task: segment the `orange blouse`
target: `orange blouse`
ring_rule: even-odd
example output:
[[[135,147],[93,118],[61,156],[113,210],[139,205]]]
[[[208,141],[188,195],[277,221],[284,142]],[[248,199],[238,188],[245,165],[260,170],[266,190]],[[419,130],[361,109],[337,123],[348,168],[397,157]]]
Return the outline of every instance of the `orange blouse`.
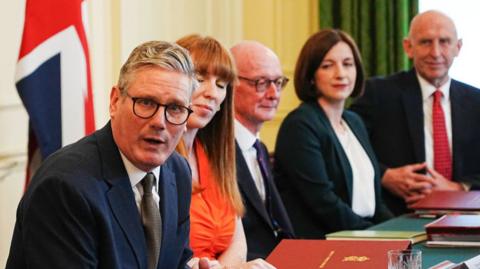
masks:
[[[199,186],[195,188],[192,194],[192,198],[190,210],[190,244],[194,253],[194,257],[206,257],[210,259],[216,259],[227,249],[231,242],[235,228],[236,214],[233,208],[227,200],[221,195],[219,187],[213,179],[213,171],[211,170],[209,161],[201,143],[197,139],[195,142],[195,152],[198,166]]]

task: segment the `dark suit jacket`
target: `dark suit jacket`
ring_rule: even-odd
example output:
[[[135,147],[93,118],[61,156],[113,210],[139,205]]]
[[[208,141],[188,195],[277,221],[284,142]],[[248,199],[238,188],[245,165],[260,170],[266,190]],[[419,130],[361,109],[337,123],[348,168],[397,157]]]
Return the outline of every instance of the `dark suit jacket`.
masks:
[[[266,199],[266,206],[262,201],[255,185],[254,180],[249,170],[240,148],[236,142],[236,167],[238,184],[242,195],[246,211],[242,219],[246,237],[248,250],[247,256],[247,260],[252,260],[258,258],[265,258],[284,237],[293,238],[293,229],[291,223],[272,178],[271,171],[267,171],[268,175],[264,182],[267,190]],[[275,235],[273,226],[269,216],[270,210],[272,217],[278,224],[282,231]],[[269,156],[266,147],[262,144],[263,156]]]
[[[396,167],[425,161],[424,126],[424,119],[421,89],[414,69],[407,72],[401,72],[385,78],[374,78],[367,81],[365,95],[352,104],[351,109],[359,114],[363,119],[367,127],[372,145],[384,170],[389,167]],[[478,187],[480,170],[478,159],[480,155],[480,140],[477,136],[480,132],[480,90],[452,79],[450,89],[451,117],[452,123],[453,179],[460,182],[467,182],[473,184],[474,189]],[[384,190],[385,200],[392,211],[397,215],[407,212],[405,205],[402,199]]]
[[[352,196],[352,170],[347,157],[326,115],[318,104],[313,102],[302,104],[285,118],[280,128],[276,143],[274,172],[277,185],[294,227],[297,236],[305,238],[323,238],[326,233],[349,229],[364,229],[371,225],[388,219],[391,214],[381,201],[378,165],[368,139],[368,134],[359,116],[346,110],[342,116],[366,151],[372,162],[375,171],[374,186],[376,207],[374,216],[370,218],[364,218],[354,213],[351,208]]]
[[[85,138],[58,151],[45,160],[33,179],[18,208],[15,228],[6,268],[70,268],[147,268],[146,246],[143,227],[130,181],[113,138],[110,123],[104,128]],[[191,194],[191,174],[186,161],[175,153],[162,165],[159,183],[160,207],[163,224],[161,250],[158,269],[184,268],[192,254],[188,246],[189,230],[189,209]]]

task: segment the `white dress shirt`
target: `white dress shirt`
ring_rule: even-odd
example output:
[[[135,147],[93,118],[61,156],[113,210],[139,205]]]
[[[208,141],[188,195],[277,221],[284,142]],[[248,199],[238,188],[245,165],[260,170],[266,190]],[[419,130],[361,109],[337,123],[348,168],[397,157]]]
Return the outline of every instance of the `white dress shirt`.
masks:
[[[132,189],[133,190],[137,207],[141,215],[141,203],[143,195],[143,187],[141,181],[147,173],[139,169],[135,166],[120,152],[121,156],[129,178],[131,183]],[[157,204],[158,207],[160,199],[158,194],[159,178],[160,170],[160,166],[155,168],[151,171],[155,176],[156,179],[154,188],[152,190],[153,197]]]
[[[437,89],[436,87],[427,82],[427,81],[417,74],[417,76],[420,86],[422,94],[423,105],[424,121],[424,128],[425,154],[427,166],[433,168],[433,137],[432,116],[433,94]],[[450,99],[449,92],[451,81],[450,77],[446,83],[445,83],[439,88],[443,95],[441,101],[441,106],[444,113],[449,146],[451,153],[452,151],[452,145],[451,110]]]
[[[263,202],[265,202],[266,193],[262,174],[257,159],[257,151],[253,146],[255,142],[258,138],[258,134],[253,134],[245,127],[239,122],[235,119],[235,137],[238,144],[242,152],[242,154],[247,164],[250,174],[251,174],[258,192]]]
[[[373,165],[369,157],[363,147],[358,140],[345,121],[342,120],[342,124],[345,128],[345,132],[341,134],[335,131],[338,138],[347,157],[352,170],[353,181],[352,196],[352,210],[358,215],[364,217],[372,217],[375,213],[376,201],[375,203],[374,170]]]

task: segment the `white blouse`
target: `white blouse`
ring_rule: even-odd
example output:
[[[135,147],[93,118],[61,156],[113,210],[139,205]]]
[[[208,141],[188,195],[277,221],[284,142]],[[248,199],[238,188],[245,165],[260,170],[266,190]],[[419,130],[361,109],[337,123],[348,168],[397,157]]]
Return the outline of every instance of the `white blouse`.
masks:
[[[372,217],[375,212],[375,205],[374,169],[371,161],[365,150],[349,127],[347,123],[342,120],[342,124],[345,128],[345,130],[342,134],[335,130],[335,132],[345,152],[352,170],[353,180],[353,185],[352,202],[351,209],[358,215],[364,217]]]

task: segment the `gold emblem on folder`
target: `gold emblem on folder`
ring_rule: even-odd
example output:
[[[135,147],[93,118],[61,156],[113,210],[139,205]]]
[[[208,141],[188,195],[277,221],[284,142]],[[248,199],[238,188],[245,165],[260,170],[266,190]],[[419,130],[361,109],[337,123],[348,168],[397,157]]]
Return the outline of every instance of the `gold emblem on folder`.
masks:
[[[348,256],[343,258],[342,262],[364,262],[370,260],[370,258],[365,256]]]

